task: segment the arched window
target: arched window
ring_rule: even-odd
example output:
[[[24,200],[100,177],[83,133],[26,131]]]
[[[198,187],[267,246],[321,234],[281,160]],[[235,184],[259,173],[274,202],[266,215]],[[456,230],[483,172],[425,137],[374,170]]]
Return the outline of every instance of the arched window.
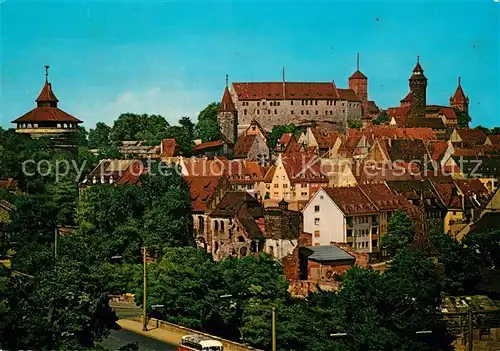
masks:
[[[240,257],[245,257],[247,254],[247,248],[245,247],[241,247],[240,250]]]
[[[214,231],[218,231],[219,229],[218,221],[216,221],[218,220],[214,221]]]
[[[220,230],[223,231],[224,231],[224,223],[221,219],[220,224]]]
[[[214,253],[218,253],[217,252],[219,248],[219,246],[218,242],[215,242]]]
[[[243,236],[238,236],[238,242],[245,242],[245,240]]]

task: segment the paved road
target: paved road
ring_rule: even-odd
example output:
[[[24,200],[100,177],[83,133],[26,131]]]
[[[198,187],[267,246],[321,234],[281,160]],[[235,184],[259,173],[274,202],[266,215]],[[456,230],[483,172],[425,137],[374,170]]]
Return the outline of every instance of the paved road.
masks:
[[[112,331],[110,335],[107,339],[102,342],[103,347],[108,348],[106,349],[116,350],[124,346],[129,343],[135,343],[139,346],[139,350],[144,351],[175,351],[177,346],[170,345],[162,342],[155,339],[140,335],[124,329],[119,329],[121,330]]]

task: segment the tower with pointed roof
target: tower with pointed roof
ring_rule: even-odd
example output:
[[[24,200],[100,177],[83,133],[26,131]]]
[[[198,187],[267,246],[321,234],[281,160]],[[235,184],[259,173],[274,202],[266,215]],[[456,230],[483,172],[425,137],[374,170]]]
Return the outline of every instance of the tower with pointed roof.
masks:
[[[424,74],[424,71],[421,66],[419,61],[419,57],[417,57],[417,62],[412,75],[409,79],[409,83],[411,100],[411,109],[410,109],[412,117],[425,118],[426,102],[426,95],[427,79]]]
[[[458,77],[458,85],[454,94],[450,99],[449,101],[450,103],[450,107],[468,113],[469,102],[469,98],[465,94],[462,88],[461,83],[461,79],[462,78]]]
[[[228,77],[226,74],[226,84],[225,88],[220,105],[217,116],[218,124],[222,135],[230,142],[235,143],[237,139],[238,135],[238,124],[237,111],[234,104],[228,85]]]
[[[357,55],[357,68],[355,72],[350,76],[348,81],[349,89],[353,90],[360,99],[363,105],[366,109],[368,101],[368,89],[367,91],[368,78],[360,71],[359,66],[359,52]]]
[[[79,130],[79,125],[82,121],[58,108],[59,101],[54,92],[48,78],[48,72],[49,66],[45,66],[45,83],[36,101],[36,107],[13,121],[16,125],[16,132],[20,133],[29,134],[32,138],[47,137],[53,140],[55,145],[60,148],[68,148],[72,149],[76,148],[76,135]]]

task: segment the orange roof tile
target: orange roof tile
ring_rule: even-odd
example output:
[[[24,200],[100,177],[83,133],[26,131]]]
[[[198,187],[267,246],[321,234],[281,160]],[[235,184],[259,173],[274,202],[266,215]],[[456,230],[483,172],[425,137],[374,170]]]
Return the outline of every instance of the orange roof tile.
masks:
[[[221,178],[216,176],[204,176],[198,177],[188,176],[183,179],[188,183],[190,190],[190,197],[192,204],[193,212],[205,212],[206,208],[206,203],[210,198],[213,194]]]
[[[283,82],[250,82],[248,83],[233,83],[232,86],[238,96],[238,100],[259,100],[266,99],[270,100],[275,99],[323,99],[340,99],[335,84],[332,82],[285,82],[285,98],[283,95]]]
[[[236,110],[231,96],[228,88],[226,85],[223,95],[219,108],[219,112],[235,112]]]
[[[82,123],[82,121],[60,109],[56,107],[37,107],[23,115],[12,122],[12,123],[27,122],[59,122]]]
[[[38,102],[57,102],[59,101],[55,95],[52,89],[51,83],[50,83],[46,80],[44,85],[38,97],[35,101]]]

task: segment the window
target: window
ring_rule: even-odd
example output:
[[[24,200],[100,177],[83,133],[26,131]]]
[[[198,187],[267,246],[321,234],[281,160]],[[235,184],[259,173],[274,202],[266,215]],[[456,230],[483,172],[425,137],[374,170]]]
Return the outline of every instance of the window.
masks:
[[[315,104],[316,105],[318,105],[318,101],[316,99]]]
[[[257,115],[261,114],[260,113],[260,110],[257,110]]]
[[[277,105],[278,106],[280,106],[280,102],[278,100]]]
[[[316,238],[320,237],[320,232],[321,231],[317,230],[315,232],[314,230],[314,235]]]
[[[267,111],[268,114],[271,114],[271,110],[269,108]]]
[[[279,184],[275,183],[274,186],[274,188],[279,188]]]
[[[244,109],[244,115],[247,115],[247,109]]]
[[[220,221],[220,230],[223,231],[224,231],[224,222],[222,221]]]
[[[301,196],[304,196],[302,197],[307,196],[307,192],[301,192]]]
[[[378,245],[378,241],[376,240],[372,240],[372,247],[377,247]]]
[[[293,116],[294,112],[292,109],[290,112]]]
[[[314,221],[314,223],[317,227],[320,223],[320,218],[315,218]]]
[[[309,115],[309,110],[306,110],[306,114]]]
[[[260,106],[260,102],[258,100],[257,105],[258,106]]]
[[[304,113],[303,109],[302,111],[301,109],[301,115],[305,114]]]
[[[319,212],[320,210],[320,206],[319,205],[315,205],[314,210],[315,212]]]
[[[274,197],[277,198],[279,197],[279,193],[278,192],[274,192]]]
[[[322,195],[320,195],[320,199],[323,200],[324,198],[324,196]]]
[[[303,188],[306,188],[307,186],[307,184],[305,183],[301,183],[301,187]]]
[[[316,109],[315,114],[318,115],[319,113],[318,109],[317,111]]]
[[[290,103],[293,107],[293,100],[291,100]]]
[[[288,188],[288,184],[283,184],[283,188],[286,189]]]
[[[277,109],[274,109],[274,114],[277,114]]]

